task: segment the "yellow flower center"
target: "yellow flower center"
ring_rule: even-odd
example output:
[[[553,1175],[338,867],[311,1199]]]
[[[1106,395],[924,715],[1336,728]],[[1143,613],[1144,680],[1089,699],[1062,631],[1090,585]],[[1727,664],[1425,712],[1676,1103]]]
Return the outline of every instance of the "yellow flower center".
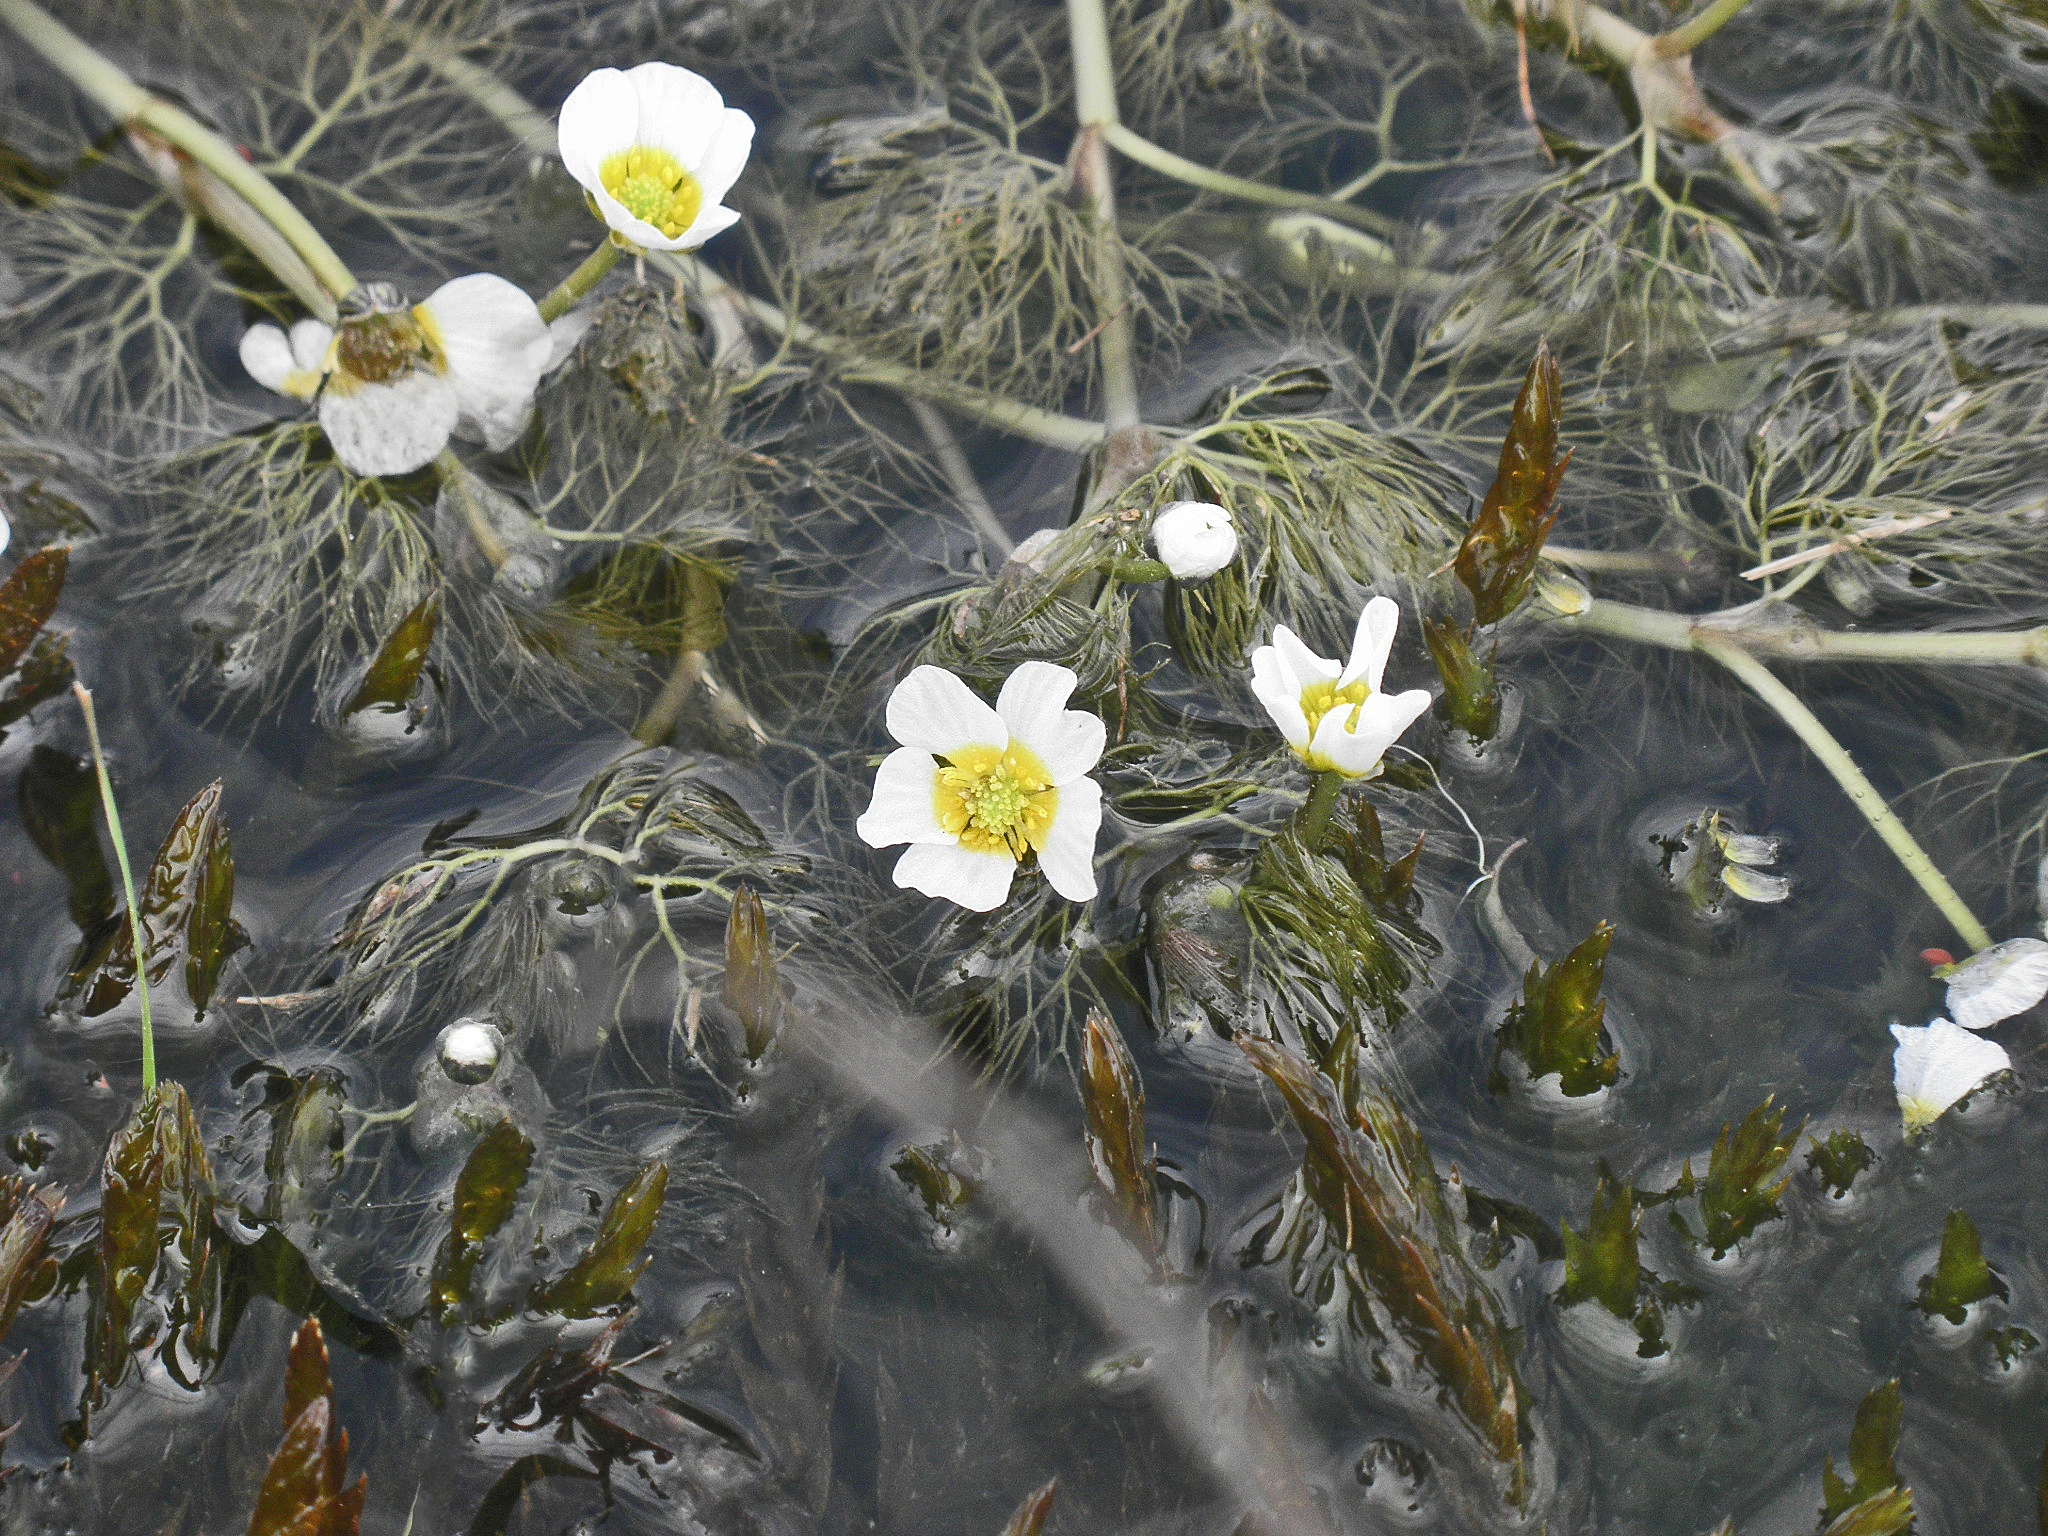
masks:
[[[634,217],[658,229],[666,238],[676,239],[694,222],[702,204],[702,191],[694,178],[665,150],[636,146],[606,158],[599,168],[600,181],[607,192]]]
[[[974,745],[949,754],[934,783],[934,811],[939,824],[969,851],[987,853],[1006,851],[1019,861],[1043,844],[1057,812],[1058,792],[1044,763],[1026,747],[1013,742],[1006,750]]]
[[[1356,731],[1360,709],[1371,692],[1370,684],[1362,678],[1340,689],[1328,681],[1313,682],[1302,690],[1300,700],[1306,719],[1311,745],[1322,719],[1335,709],[1349,709],[1349,718],[1343,723],[1347,733]],[[1335,766],[1305,748],[1300,754],[1308,767],[1317,771],[1332,771]]]

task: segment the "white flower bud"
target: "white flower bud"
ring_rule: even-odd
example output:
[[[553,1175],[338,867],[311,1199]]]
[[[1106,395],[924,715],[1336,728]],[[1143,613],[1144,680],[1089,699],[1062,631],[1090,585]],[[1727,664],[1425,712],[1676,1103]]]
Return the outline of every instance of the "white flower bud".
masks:
[[[1158,558],[1177,580],[1196,581],[1215,575],[1236,557],[1238,541],[1230,511],[1219,505],[1205,502],[1181,501],[1169,504],[1155,516],[1151,531]]]
[[[502,1049],[499,1032],[489,1024],[473,1018],[465,1018],[456,1021],[445,1030],[437,1044],[437,1059],[444,1074],[455,1083],[470,1085],[484,1083],[497,1071]]]

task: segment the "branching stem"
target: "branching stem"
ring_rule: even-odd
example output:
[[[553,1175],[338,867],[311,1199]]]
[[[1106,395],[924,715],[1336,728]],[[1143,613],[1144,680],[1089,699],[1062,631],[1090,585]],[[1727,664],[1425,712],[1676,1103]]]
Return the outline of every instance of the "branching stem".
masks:
[[[1119,122],[1102,124],[1103,137],[1112,148],[1134,161],[1172,179],[1242,201],[1315,212],[1333,220],[1383,237],[1393,234],[1398,227],[1395,221],[1375,211],[1323,195],[1276,187],[1199,164],[1150,141]]]
[[[127,74],[30,0],[0,0],[0,19],[125,128],[138,128],[169,144],[218,178],[276,230],[328,293],[330,304],[320,318],[332,320],[331,301],[344,297],[358,285],[352,273],[302,213],[259,171],[243,159],[234,147],[181,108],[137,85]]]
[[[1751,0],[1714,0],[1709,6],[1689,21],[1654,38],[1651,46],[1658,57],[1673,58],[1690,53],[1720,30],[1723,26],[1749,4]]]

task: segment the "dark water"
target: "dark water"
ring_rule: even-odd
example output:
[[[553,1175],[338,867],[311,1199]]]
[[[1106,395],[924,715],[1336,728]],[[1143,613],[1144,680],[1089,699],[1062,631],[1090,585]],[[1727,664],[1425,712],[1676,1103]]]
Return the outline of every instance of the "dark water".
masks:
[[[2019,628],[2038,620],[2048,379],[2039,296],[2048,32],[2026,6],[1754,6],[1699,53],[1699,74],[1783,199],[1767,214],[1704,146],[1667,143],[1671,220],[1632,180],[1632,101],[1538,24],[1531,84],[1557,160],[1542,160],[1518,104],[1513,28],[1445,6],[1245,4],[1113,8],[1126,120],[1180,154],[1298,190],[1340,185],[1386,157],[1371,135],[1384,103],[1406,170],[1371,187],[1411,277],[1352,282],[1327,253],[1292,259],[1265,213],[1120,165],[1146,420],[1169,428],[1215,421],[1218,392],[1311,364],[1317,385],[1292,416],[1363,430],[1300,464],[1350,511],[1333,527],[1245,512],[1247,556],[1306,529],[1231,633],[1149,587],[1021,613],[989,588],[997,563],[901,394],[622,263],[597,326],[510,453],[463,455],[519,518],[665,548],[730,591],[705,651],[727,709],[700,688],[653,747],[634,739],[678,648],[649,625],[704,617],[702,587],[636,601],[594,582],[617,543],[549,541],[537,592],[492,580],[423,473],[307,532],[309,499],[341,482],[320,449],[251,469],[284,405],[243,376],[234,346],[251,321],[298,311],[224,234],[185,218],[106,122],[6,32],[0,482],[16,560],[47,544],[74,550],[54,629],[95,697],[131,853],[142,865],[193,794],[222,779],[241,947],[206,1010],[160,1002],[159,1065],[191,1094],[218,1193],[216,1310],[186,1343],[175,1252],[151,1276],[91,1412],[103,1156],[142,1095],[136,1016],[54,1007],[106,865],[76,706],[53,696],[0,738],[0,1146],[12,1172],[65,1199],[49,1245],[60,1269],[6,1331],[7,1530],[241,1529],[278,1440],[285,1349],[302,1316],[322,1319],[367,1531],[991,1532],[1056,1476],[1050,1531],[1807,1531],[1865,1394],[1897,1378],[1905,1407],[1896,1465],[1924,1534],[2033,1530],[2048,1412],[2036,1169],[2048,1155],[2038,1012],[1998,1027],[2015,1071],[1908,1141],[1892,1094],[1889,1026],[1942,1012],[1923,947],[1964,948],[1807,748],[1711,661],[1519,617],[1500,631],[1510,726],[1479,756],[1426,719],[1369,797],[1397,854],[1421,835],[1419,926],[1439,947],[1390,1008],[1354,1006],[1366,1076],[1470,1195],[1469,1254],[1519,1376],[1530,1493],[1519,1509],[1460,1411],[1396,1326],[1377,1341],[1264,1243],[1303,1157],[1288,1111],[1228,1037],[1313,1017],[1309,979],[1255,970],[1191,1033],[1161,971],[1169,892],[1198,858],[1233,882],[1308,787],[1232,667],[1199,663],[1289,621],[1328,652],[1372,586],[1405,605],[1389,686],[1436,686],[1417,620],[1462,602],[1443,573],[1540,334],[1563,362],[1570,467],[1555,542],[1653,561],[1581,574],[1601,597],[1698,614],[1757,596],[1734,572],[1822,530],[1955,508],[1783,604],[1828,629]],[[711,266],[883,364],[926,372],[999,523],[1015,539],[1088,508],[1103,462],[996,430],[959,402],[980,388],[1089,421],[1100,411],[1085,249],[1061,177],[1074,125],[1061,12],[1009,4],[262,5],[90,3],[66,18],[112,58],[272,164],[316,128],[280,179],[356,271],[423,294],[448,275],[490,269],[542,293],[595,242],[575,187],[409,48],[463,55],[550,112],[587,68],[661,57],[705,71],[761,128]],[[1081,914],[1031,883],[986,920],[901,891],[857,838],[893,678],[929,658],[988,686],[1029,656],[1068,661],[1112,731],[1099,901]],[[2040,684],[2020,667],[1781,665],[1998,939],[2038,932]],[[1778,1214],[1718,1261],[1647,1209],[1640,1263],[1690,1293],[1655,1357],[1598,1305],[1560,1306],[1559,1222],[1582,1232],[1600,1172],[1660,1192],[1769,1096],[1798,1136]],[[1613,922],[1604,993],[1620,1082],[1588,1103],[1495,1086],[1495,1031],[1521,983],[1517,939],[1550,961]],[[1158,1271],[1138,1274],[1084,1163],[1080,1038],[1096,1007],[1134,1053],[1166,1231]],[[453,1314],[428,1304],[464,1159],[501,1117],[526,1138],[531,1166]],[[668,1191],[630,1298],[571,1317],[533,1297],[588,1247],[615,1190],[660,1161]],[[1655,843],[1709,812],[1779,841],[1789,900],[1694,910]],[[442,613],[411,739],[363,748],[337,724],[380,639],[430,594]],[[788,1004],[776,1049],[749,1064],[723,990],[736,884],[765,896]],[[1911,1304],[1958,1208],[2006,1289],[1951,1327]],[[365,936],[417,860],[520,850],[378,950]],[[491,1021],[508,1055],[480,1097],[441,1076],[434,1042],[459,1017]],[[1856,1131],[1876,1158],[1841,1198],[1806,1163],[1812,1139]],[[1023,245],[948,245],[960,209],[1015,218]],[[1431,482],[1405,542],[1379,493],[1398,465]],[[285,1145],[307,1083],[347,1107]],[[921,1197],[906,1148],[958,1179],[951,1204]],[[518,1377],[553,1349],[553,1397],[525,1399]],[[561,1367],[621,1319],[608,1366]],[[1961,390],[1972,403],[1952,438],[1924,424]],[[1238,783],[1229,814],[1167,827]]]

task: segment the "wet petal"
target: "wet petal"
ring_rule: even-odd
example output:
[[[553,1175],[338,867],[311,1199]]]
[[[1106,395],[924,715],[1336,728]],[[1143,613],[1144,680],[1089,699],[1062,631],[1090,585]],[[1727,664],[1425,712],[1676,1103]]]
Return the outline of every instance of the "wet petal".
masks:
[[[389,383],[339,388],[333,381],[321,397],[317,416],[339,461],[362,476],[402,474],[425,466],[445,447],[461,413],[454,387],[440,375],[420,371]]]
[[[681,250],[695,250],[713,237],[736,224],[742,216],[736,211],[722,205],[713,205],[702,210],[692,224],[672,241],[664,241],[663,247]]]
[[[273,392],[283,393],[286,379],[297,367],[290,342],[283,331],[274,325],[257,324],[244,333],[238,348],[241,362],[252,379]]]
[[[1948,976],[1947,1005],[1955,1023],[1965,1029],[1983,1029],[2031,1008],[2048,995],[2048,942],[2027,937],[2001,942],[1961,962]]]
[[[1041,661],[1028,661],[1018,666],[1004,683],[996,707],[1012,739],[1039,757],[1050,771],[1054,784],[1064,786],[1088,773],[1100,759],[1106,740],[1106,725],[1092,713],[1064,708],[1078,681],[1076,674],[1066,667]]]
[[[1306,715],[1300,701],[1300,688],[1293,684],[1275,647],[1266,645],[1255,650],[1252,656],[1251,689],[1292,748],[1299,752],[1308,749],[1310,737]]]
[[[749,157],[756,129],[754,122],[748,114],[737,109],[724,108],[718,128],[693,168],[707,206],[719,203],[741,174]]]
[[[903,843],[950,843],[957,841],[936,820],[934,797],[939,764],[929,752],[905,746],[890,754],[879,767],[869,808],[856,822],[857,834],[873,848]]]
[[[901,745],[947,756],[969,745],[984,745],[1000,750],[1009,746],[1009,733],[1001,716],[955,675],[935,666],[921,665],[904,678],[891,693],[886,709],[886,725],[892,737]]]
[[[1097,893],[1093,858],[1102,814],[1100,786],[1091,778],[1082,778],[1060,788],[1057,812],[1044,844],[1037,850],[1040,868],[1056,892],[1070,901],[1090,901]]]
[[[1313,758],[1328,763],[1333,770],[1352,778],[1369,776],[1375,772],[1386,751],[1430,705],[1433,697],[1425,690],[1411,690],[1397,695],[1371,694],[1359,708],[1356,728],[1345,729],[1352,712],[1341,708],[1332,710],[1320,721],[1310,751]]]
[[[1007,853],[975,853],[949,843],[912,845],[897,862],[893,875],[896,884],[932,897],[948,900],[973,911],[990,911],[1004,904],[1017,866]]]
[[[454,386],[463,425],[475,431],[494,452],[510,446],[524,429],[535,390],[552,352],[553,337],[533,301],[513,283],[492,274],[474,274],[446,283],[415,310],[425,318],[447,357],[449,382]]]
[[[1337,662],[1317,655],[1284,624],[1275,627],[1271,648],[1276,652],[1283,678],[1292,682],[1294,693],[1298,696],[1302,689],[1317,681],[1335,683],[1342,671]]]
[[[1895,1092],[1909,1132],[1931,1123],[1993,1075],[2011,1068],[2010,1058],[2000,1045],[1968,1032],[1947,1019],[1937,1019],[1920,1028],[1895,1025],[1890,1028],[1897,1043],[1894,1060]]]
[[[1375,693],[1379,691],[1399,620],[1399,607],[1393,600],[1384,596],[1374,596],[1364,607],[1357,625],[1349,658],[1338,680],[1339,687],[1346,686],[1363,677]]]

